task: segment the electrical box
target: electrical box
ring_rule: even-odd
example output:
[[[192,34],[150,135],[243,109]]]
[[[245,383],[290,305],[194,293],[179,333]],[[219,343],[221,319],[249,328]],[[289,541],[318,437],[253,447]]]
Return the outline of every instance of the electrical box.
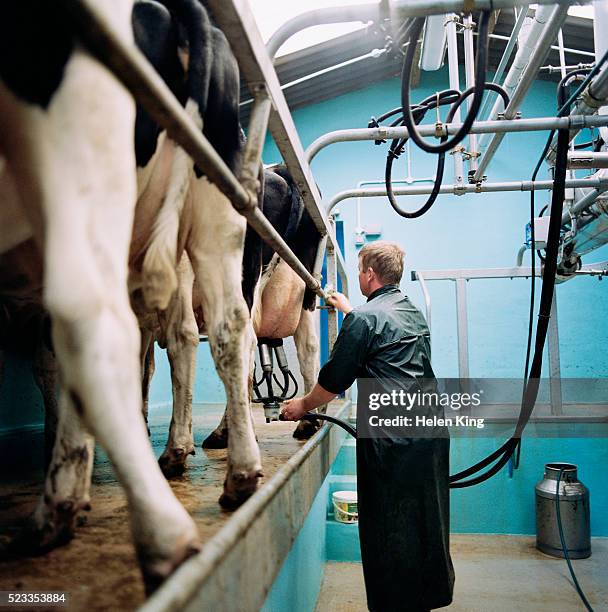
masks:
[[[533,219],[534,225],[535,241],[533,246],[532,243],[532,232],[530,222],[526,226],[526,238],[525,243],[528,248],[533,248],[536,250],[545,249],[547,244],[549,227],[550,217],[548,216],[541,217],[537,217]]]

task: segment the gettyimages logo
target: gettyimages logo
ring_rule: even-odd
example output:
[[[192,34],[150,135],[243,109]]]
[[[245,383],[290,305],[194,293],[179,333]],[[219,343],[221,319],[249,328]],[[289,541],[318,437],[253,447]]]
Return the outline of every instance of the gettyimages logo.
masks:
[[[503,437],[512,434],[521,412],[524,387],[521,379],[358,379],[357,430],[359,438],[416,438],[494,436]],[[579,437],[606,437],[608,433],[608,379],[534,379],[538,387],[529,421],[535,425],[526,429],[525,436],[544,437],[570,436]],[[569,413],[576,414],[577,429],[572,428],[573,421],[568,418]]]
[[[414,392],[407,392],[402,389],[383,393],[370,393],[368,406],[370,410],[377,410],[382,407],[393,406],[399,406],[405,408],[405,410],[410,411],[415,407],[427,406],[449,408],[455,411],[459,410],[464,407],[476,407],[481,405],[482,392],[467,393],[461,392],[450,393],[428,392],[422,392],[420,389]]]

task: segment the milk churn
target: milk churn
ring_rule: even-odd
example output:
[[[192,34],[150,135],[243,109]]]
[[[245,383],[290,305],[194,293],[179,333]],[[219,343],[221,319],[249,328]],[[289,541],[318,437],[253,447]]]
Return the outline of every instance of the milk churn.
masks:
[[[577,466],[569,463],[549,463],[545,465],[544,478],[535,486],[536,498],[536,545],[538,549],[547,554],[558,557],[564,557],[558,527],[556,507],[556,490],[559,486],[559,499],[561,520],[565,542],[570,558],[575,559],[586,558],[591,555],[590,536],[590,519],[589,490],[577,477]]]

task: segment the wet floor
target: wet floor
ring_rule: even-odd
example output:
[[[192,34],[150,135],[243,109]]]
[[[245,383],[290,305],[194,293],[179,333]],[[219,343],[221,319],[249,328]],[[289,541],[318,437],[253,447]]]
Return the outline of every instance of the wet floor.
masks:
[[[70,597],[69,610],[130,610],[144,601],[144,592],[131,540],[126,499],[115,478],[111,465],[103,452],[97,449],[91,490],[92,510],[85,515],[86,523],[79,528],[75,537],[68,545],[40,557],[21,559],[10,558],[0,560],[0,590],[67,591]],[[188,458],[188,468],[184,475],[170,481],[175,494],[194,518],[204,543],[230,519],[231,513],[223,511],[217,502],[222,490],[226,461],[226,450],[203,450],[200,446],[203,440],[219,422],[224,406],[196,405],[193,426],[197,455]],[[13,462],[13,470],[4,469],[0,483],[0,538],[6,539],[17,530],[20,522],[32,512],[42,488],[41,453],[41,435],[30,440],[19,441],[18,452],[22,455],[32,448],[27,460]],[[269,479],[303,444],[291,436],[295,424],[279,422],[265,424],[261,407],[255,407],[256,430],[261,450],[265,480]],[[151,439],[157,457],[164,449],[170,416],[150,416]]]

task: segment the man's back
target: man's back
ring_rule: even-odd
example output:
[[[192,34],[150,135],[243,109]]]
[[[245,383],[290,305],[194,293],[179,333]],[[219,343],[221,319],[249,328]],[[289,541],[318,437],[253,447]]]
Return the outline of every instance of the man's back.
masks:
[[[367,354],[360,377],[381,379],[400,380],[405,377],[420,378],[434,378],[431,362],[430,334],[426,321],[421,313],[399,289],[396,285],[386,285],[373,293],[365,304],[354,310],[352,315],[364,320],[370,332],[367,338]]]

